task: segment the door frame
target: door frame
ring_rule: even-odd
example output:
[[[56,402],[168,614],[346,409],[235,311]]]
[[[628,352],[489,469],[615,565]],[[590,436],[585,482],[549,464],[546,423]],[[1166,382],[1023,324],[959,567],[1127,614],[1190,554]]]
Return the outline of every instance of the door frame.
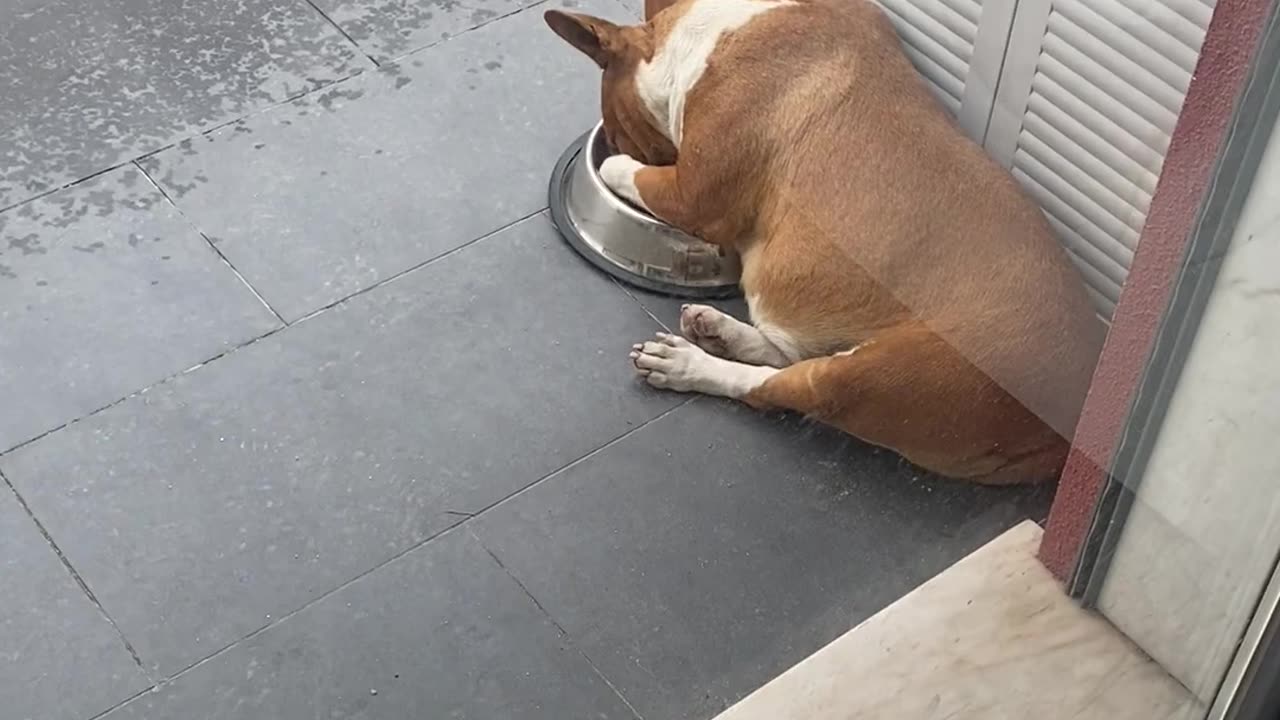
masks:
[[[1280,716],[1280,565],[1278,565],[1256,609],[1254,618],[1246,632],[1240,647],[1208,716],[1208,720],[1273,720]]]
[[[1175,273],[1170,301],[1163,317],[1103,486],[1087,536],[1069,585],[1069,592],[1089,606],[1095,605],[1107,574],[1123,526],[1148,463],[1222,263],[1251,190],[1262,155],[1277,128],[1276,121],[1280,113],[1280,6],[1273,5],[1262,27],[1262,36],[1212,174],[1213,178],[1187,244],[1185,255]]]
[[[1248,89],[1256,93],[1259,85],[1250,81],[1275,68],[1257,63],[1275,40],[1274,26],[1278,0],[1219,0],[1205,37],[1203,47],[1176,126],[1129,275],[1114,314],[1052,506],[1039,553],[1042,563],[1078,597],[1084,599],[1100,568],[1105,574],[1108,529],[1113,538],[1132,498],[1135,463],[1144,463],[1154,431],[1168,401],[1156,389],[1170,392],[1194,328],[1216,271],[1215,242],[1223,242],[1217,231],[1227,207],[1227,187],[1248,186],[1231,180],[1246,171],[1250,181],[1257,164],[1247,165],[1240,144],[1260,123],[1242,112]],[[1222,164],[1235,157],[1234,165]]]

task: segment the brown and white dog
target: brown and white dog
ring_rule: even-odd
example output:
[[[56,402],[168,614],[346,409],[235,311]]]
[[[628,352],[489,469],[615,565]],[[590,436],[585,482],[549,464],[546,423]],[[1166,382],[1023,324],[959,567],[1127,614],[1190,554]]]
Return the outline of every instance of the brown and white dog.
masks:
[[[755,407],[791,410],[819,419],[942,475],[985,483],[1009,483],[1052,478],[1061,469],[1103,337],[1079,275],[1052,236],[1044,217],[1008,174],[962,134],[913,69],[883,11],[865,0],[649,0],[643,26],[621,26],[593,17],[549,10],[545,18],[553,30],[603,68],[602,105],[605,133],[620,154],[605,161],[600,173],[614,191],[681,230],[740,253],[752,326],[703,305],[685,306],[679,323],[684,338],[665,334],[635,347],[631,357],[638,372],[656,387],[739,399]]]

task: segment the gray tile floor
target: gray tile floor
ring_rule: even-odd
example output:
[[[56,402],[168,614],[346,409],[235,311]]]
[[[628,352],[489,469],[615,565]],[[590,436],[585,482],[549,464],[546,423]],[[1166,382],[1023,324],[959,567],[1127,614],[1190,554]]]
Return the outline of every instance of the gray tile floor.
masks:
[[[632,380],[625,356],[631,343],[672,322],[679,303],[617,286],[565,249],[544,216],[546,178],[558,153],[594,121],[596,72],[541,26],[541,10],[555,3],[625,19],[636,5],[608,0],[279,0],[18,0],[0,13],[0,331],[0,701],[6,718],[623,718],[707,718],[1009,526],[1046,508],[1046,490],[984,490],[925,477],[893,456],[793,418],[759,415],[725,402],[656,393]]]

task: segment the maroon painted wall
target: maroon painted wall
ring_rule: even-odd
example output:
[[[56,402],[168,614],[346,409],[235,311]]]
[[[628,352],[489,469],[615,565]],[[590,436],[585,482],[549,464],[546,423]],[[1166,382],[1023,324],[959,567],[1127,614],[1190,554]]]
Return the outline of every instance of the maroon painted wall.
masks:
[[[1213,178],[1214,164],[1222,147],[1272,0],[1219,0],[1177,123],[1129,275],[1120,297],[1054,502],[1040,550],[1041,560],[1058,579],[1067,580],[1075,568],[1133,399],[1170,297],[1175,279],[1205,195]]]

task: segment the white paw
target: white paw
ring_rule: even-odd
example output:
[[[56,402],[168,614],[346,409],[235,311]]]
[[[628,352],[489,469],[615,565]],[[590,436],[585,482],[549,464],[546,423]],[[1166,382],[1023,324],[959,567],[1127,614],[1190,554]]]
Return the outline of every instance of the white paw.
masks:
[[[735,321],[713,307],[696,304],[687,304],[682,306],[680,317],[680,331],[683,336],[708,352],[719,357],[728,357],[730,349],[726,330],[731,330]]]
[[[703,391],[702,386],[712,373],[715,360],[700,348],[681,337],[665,333],[657,333],[656,340],[634,345],[630,356],[638,374],[646,379],[649,384],[655,387],[683,392]]]
[[[599,172],[602,180],[615,194],[644,209],[649,210],[641,198],[635,182],[636,173],[646,166],[630,156],[625,154],[608,157],[601,165]]]

